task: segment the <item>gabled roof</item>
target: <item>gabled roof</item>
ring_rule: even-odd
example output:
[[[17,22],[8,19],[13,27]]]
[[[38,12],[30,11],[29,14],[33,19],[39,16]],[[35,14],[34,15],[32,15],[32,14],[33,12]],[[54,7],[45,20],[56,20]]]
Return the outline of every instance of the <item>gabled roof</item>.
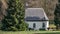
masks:
[[[29,8],[25,9],[25,19],[28,20],[48,20],[48,17],[46,15],[46,13],[45,13],[43,8]]]

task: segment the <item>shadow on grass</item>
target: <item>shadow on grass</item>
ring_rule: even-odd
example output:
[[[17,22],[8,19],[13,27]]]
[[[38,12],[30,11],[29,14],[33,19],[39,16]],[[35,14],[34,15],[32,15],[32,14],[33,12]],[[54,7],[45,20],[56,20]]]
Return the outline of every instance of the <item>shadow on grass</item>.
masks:
[[[60,32],[55,33],[57,32],[53,33],[33,33],[36,34],[60,34]]]

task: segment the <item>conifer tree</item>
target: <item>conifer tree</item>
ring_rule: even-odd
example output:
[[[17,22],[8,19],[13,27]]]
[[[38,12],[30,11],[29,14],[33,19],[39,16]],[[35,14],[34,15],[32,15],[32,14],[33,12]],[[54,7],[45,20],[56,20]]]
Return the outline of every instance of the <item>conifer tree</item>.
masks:
[[[20,30],[20,31],[25,30],[27,29],[27,25],[24,21],[24,16],[25,12],[24,7],[24,2],[21,0],[9,0],[8,5],[9,6],[7,10],[7,17],[6,15],[2,21],[3,26],[2,29],[3,30],[13,31]]]
[[[55,17],[54,19],[56,27],[58,30],[60,26],[60,0],[58,0],[58,4],[56,6],[55,13],[54,11]]]

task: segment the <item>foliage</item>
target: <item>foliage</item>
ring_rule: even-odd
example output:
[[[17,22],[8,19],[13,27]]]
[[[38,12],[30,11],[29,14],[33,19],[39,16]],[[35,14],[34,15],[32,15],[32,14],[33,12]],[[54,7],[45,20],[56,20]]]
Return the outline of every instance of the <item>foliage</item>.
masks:
[[[25,14],[24,10],[25,12],[24,8],[24,4],[22,3],[25,3],[21,0],[9,0],[8,4],[7,15],[7,17],[6,15],[2,21],[2,25],[3,24],[2,30],[14,31],[21,30],[19,31],[23,30],[26,30],[27,29],[27,25],[24,21],[24,12]]]
[[[58,27],[60,27],[60,6],[59,2],[60,4],[60,0],[56,7],[54,14],[55,14],[55,19],[54,17],[55,21],[54,19],[55,23],[55,24],[58,30]]]
[[[4,17],[5,15],[6,17],[6,10],[8,6],[7,5],[7,1],[3,0],[0,0],[0,30],[2,26],[2,22],[1,21]]]

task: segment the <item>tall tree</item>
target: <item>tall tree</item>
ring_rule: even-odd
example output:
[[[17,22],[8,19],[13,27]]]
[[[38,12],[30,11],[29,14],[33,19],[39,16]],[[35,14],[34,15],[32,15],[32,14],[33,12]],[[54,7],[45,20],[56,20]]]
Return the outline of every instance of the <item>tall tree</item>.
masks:
[[[27,25],[24,21],[24,12],[25,14],[24,6],[24,2],[21,0],[9,0],[8,6],[9,4],[9,6],[7,10],[7,16],[5,16],[5,17],[2,21],[3,26],[2,29],[3,30],[7,30],[12,31],[21,30],[19,31],[23,30],[26,30],[27,29]]]
[[[55,13],[54,11],[55,17],[55,21],[54,19],[56,27],[58,30],[60,27],[60,0],[59,0],[57,5],[56,6]]]

